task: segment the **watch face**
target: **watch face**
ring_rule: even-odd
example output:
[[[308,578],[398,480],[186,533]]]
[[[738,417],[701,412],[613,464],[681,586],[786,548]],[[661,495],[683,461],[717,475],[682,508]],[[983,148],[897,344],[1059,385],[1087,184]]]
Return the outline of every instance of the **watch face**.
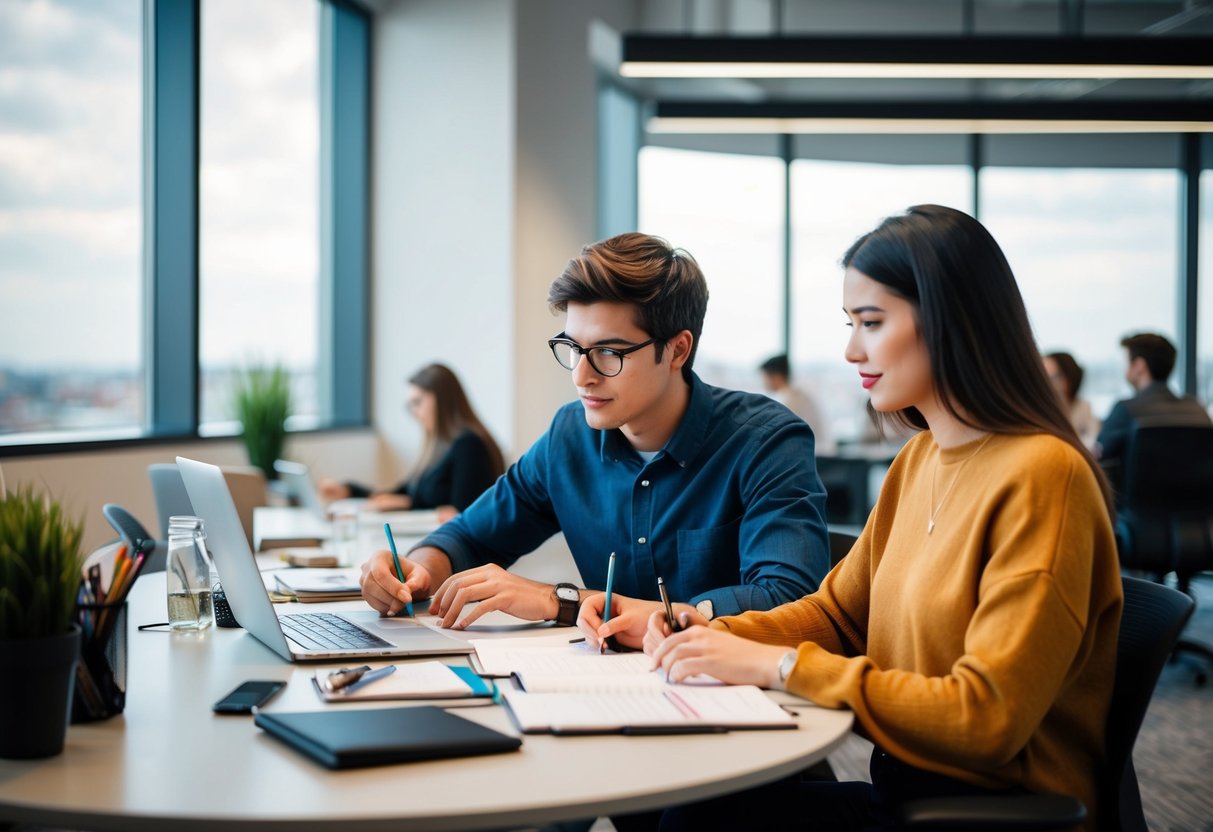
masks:
[[[576,587],[568,585],[558,585],[555,589],[556,597],[561,600],[568,601],[579,601],[579,592]]]

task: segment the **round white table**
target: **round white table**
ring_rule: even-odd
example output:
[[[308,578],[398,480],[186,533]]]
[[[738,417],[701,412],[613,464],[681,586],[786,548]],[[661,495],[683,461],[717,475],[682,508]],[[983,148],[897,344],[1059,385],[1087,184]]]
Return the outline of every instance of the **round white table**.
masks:
[[[266,710],[319,710],[323,708],[309,681],[317,666],[290,666],[242,630],[212,629],[200,635],[136,630],[137,625],[165,620],[163,575],[142,576],[131,593],[128,694],[124,713],[105,722],[70,726],[62,755],[38,761],[0,760],[0,819],[90,830],[288,829],[294,832],[342,830],[447,830],[524,826],[658,808],[756,786],[791,774],[824,757],[846,738],[852,723],[852,713],[822,709],[789,697],[799,729],[649,737],[601,736],[576,737],[526,736],[520,752],[341,771],[327,770],[255,727],[251,717],[214,715],[210,706],[242,681],[261,678],[290,681]],[[517,733],[503,707],[491,705],[462,708],[454,712],[502,731]]]

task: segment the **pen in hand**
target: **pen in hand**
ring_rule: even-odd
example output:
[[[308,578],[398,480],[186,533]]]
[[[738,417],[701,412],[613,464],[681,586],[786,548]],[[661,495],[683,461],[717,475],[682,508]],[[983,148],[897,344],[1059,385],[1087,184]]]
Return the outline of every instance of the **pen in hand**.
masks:
[[[405,577],[402,570],[397,549],[391,529],[390,524],[385,522],[384,527],[385,532],[391,552],[396,574],[398,579],[401,583],[405,583]],[[414,617],[414,610],[412,602],[408,601],[405,605],[405,611],[408,616]]]
[[[662,577],[658,577],[657,581],[660,598],[664,606],[666,618],[672,633],[676,633],[681,631],[682,627],[675,617],[673,613],[672,607],[667,590]]]
[[[611,617],[612,599],[612,593],[615,569],[616,553],[611,551],[609,558],[605,594],[605,601],[603,615],[603,624],[607,623]],[[600,643],[600,654],[604,653],[607,645],[607,640],[603,639]]]

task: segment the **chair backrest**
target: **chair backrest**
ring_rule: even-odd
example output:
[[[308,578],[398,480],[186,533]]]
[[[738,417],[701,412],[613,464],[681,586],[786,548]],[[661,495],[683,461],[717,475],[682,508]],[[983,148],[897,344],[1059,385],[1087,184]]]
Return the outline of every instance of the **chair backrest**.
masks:
[[[264,474],[260,469],[253,467],[225,467],[222,471],[240,518],[241,524],[250,545],[253,548],[254,534],[254,508],[267,505],[267,482]]]
[[[1186,426],[1141,424],[1130,434],[1125,460],[1125,474],[1122,499],[1126,505],[1139,510],[1159,509],[1173,512],[1194,509],[1213,513],[1213,425]]]
[[[1107,775],[1101,778],[1101,829],[1142,832],[1146,830],[1137,781],[1132,765],[1132,750],[1160,673],[1194,607],[1194,602],[1187,595],[1160,584],[1123,576],[1124,604],[1118,640],[1117,663],[1113,693],[1107,723]]]
[[[1117,515],[1117,532],[1123,566],[1148,570],[1160,575],[1175,571],[1184,576],[1213,566],[1213,426],[1157,426],[1143,425],[1136,428],[1129,438]]]
[[[170,516],[189,516],[195,514],[176,462],[173,463],[156,463],[148,466],[148,472],[156,505],[158,518],[158,537],[166,540]]]
[[[141,569],[141,573],[164,571],[166,549],[136,518],[120,506],[111,503],[103,505],[102,512],[106,519],[128,545],[133,554],[141,552],[148,556]]]

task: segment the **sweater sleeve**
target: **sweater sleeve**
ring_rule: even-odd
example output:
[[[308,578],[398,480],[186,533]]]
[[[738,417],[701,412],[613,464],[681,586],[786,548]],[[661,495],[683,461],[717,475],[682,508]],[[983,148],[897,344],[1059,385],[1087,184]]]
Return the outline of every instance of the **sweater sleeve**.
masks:
[[[460,511],[464,510],[492,485],[495,479],[491,467],[490,454],[483,440],[474,432],[469,430],[460,435],[455,441],[448,452],[451,465],[451,479],[450,504]]]

